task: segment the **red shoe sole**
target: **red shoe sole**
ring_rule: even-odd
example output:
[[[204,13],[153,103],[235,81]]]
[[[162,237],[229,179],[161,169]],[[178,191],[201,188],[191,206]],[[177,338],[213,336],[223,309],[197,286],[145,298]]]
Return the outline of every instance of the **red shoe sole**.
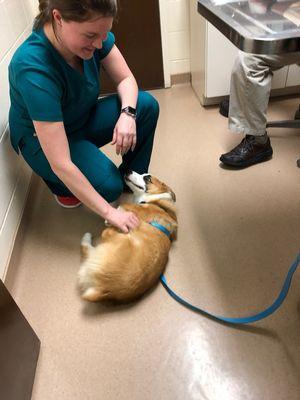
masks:
[[[78,207],[83,203],[74,196],[75,197],[66,197],[54,195],[54,197],[56,201],[61,207],[66,208],[76,208]]]

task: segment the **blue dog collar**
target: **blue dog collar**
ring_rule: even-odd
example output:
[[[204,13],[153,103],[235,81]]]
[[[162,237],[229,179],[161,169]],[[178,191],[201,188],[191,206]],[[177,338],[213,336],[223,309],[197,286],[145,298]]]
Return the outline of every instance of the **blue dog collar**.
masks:
[[[165,234],[166,234],[169,239],[170,239],[171,233],[169,230],[162,225],[156,222],[157,221],[152,221],[150,222],[149,223],[149,224],[156,228]]]

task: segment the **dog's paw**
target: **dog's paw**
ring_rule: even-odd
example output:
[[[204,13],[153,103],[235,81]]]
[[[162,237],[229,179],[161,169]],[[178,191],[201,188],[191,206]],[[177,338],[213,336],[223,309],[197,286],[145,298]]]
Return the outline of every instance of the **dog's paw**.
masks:
[[[83,292],[81,296],[83,300],[89,301],[91,302],[95,302],[100,301],[103,297],[102,289],[94,287],[90,287]]]

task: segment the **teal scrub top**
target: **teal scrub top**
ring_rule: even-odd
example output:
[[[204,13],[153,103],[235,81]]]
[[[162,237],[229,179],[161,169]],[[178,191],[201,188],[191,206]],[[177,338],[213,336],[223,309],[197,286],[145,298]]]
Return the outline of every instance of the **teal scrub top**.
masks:
[[[114,36],[110,31],[101,49],[96,49],[92,58],[83,62],[84,73],[81,73],[70,66],[53,46],[46,36],[43,29],[34,30],[24,43],[17,49],[10,63],[9,68],[10,99],[11,103],[9,115],[9,121],[11,142],[14,148],[18,153],[18,145],[21,139],[25,137],[27,142],[31,145],[33,152],[41,147],[34,133],[33,120],[54,122],[63,121],[67,136],[80,130],[87,122],[91,108],[95,105],[100,92],[99,75],[101,60],[108,55],[114,44],[115,40]]]

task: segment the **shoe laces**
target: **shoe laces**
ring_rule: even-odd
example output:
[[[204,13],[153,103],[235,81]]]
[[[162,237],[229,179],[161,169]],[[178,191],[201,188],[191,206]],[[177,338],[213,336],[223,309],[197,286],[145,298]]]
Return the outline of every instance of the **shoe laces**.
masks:
[[[248,150],[252,151],[255,143],[255,137],[251,135],[246,135],[244,139],[242,141],[240,145],[246,150]]]

